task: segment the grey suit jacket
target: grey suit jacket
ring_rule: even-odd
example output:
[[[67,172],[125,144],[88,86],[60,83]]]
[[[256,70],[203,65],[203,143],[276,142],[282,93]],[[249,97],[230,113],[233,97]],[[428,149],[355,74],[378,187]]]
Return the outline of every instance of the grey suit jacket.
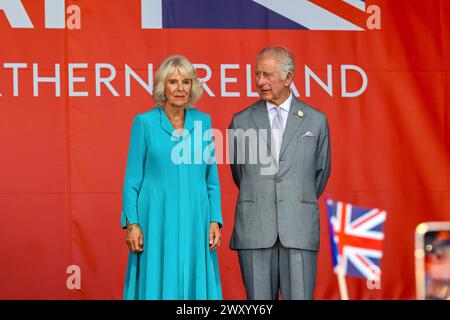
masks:
[[[230,243],[230,249],[256,249],[273,247],[279,235],[283,247],[318,251],[320,231],[319,224],[319,213],[317,201],[324,190],[330,173],[331,164],[329,130],[326,115],[293,97],[282,141],[278,172],[267,175],[262,173],[268,162],[259,161],[259,151],[266,150],[270,151],[270,123],[265,102],[261,100],[234,115],[229,128],[229,147],[232,175],[239,192],[235,213],[235,221]],[[258,132],[263,138],[258,139],[257,143],[247,141],[243,144],[237,133],[241,128],[241,132]],[[255,164],[254,159],[255,153],[258,153],[258,160]],[[237,157],[244,152],[245,159]]]

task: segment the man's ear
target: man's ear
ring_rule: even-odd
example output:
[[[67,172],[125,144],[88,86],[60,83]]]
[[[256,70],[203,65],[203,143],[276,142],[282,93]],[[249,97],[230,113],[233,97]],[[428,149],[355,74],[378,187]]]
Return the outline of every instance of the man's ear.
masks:
[[[290,86],[291,82],[292,84],[293,78],[293,74],[292,72],[288,72],[284,81],[284,82],[286,86]]]

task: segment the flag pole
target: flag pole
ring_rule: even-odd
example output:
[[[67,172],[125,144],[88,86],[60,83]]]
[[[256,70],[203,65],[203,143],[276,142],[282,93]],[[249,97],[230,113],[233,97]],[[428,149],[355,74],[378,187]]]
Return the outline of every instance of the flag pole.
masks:
[[[337,276],[338,283],[341,300],[349,300],[348,292],[346,282],[344,269],[342,263],[342,258],[340,258],[336,247],[337,245],[334,239],[335,235],[334,234],[334,228],[331,221],[331,206],[333,202],[328,194],[326,197],[326,201],[329,211],[328,219],[329,225],[331,248],[333,259],[334,270]]]
[[[344,271],[341,265],[338,265],[337,268],[337,274],[339,289],[341,300],[349,300],[348,292],[346,282]]]

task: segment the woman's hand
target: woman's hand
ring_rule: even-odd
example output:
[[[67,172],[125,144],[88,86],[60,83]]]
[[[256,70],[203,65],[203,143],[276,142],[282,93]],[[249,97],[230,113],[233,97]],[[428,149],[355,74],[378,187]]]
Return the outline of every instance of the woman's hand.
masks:
[[[217,222],[213,222],[211,223],[210,223],[209,242],[210,246],[210,250],[214,250],[218,248],[221,244],[221,242],[222,236],[220,230],[219,225]]]
[[[140,224],[127,224],[127,228],[126,241],[128,247],[131,252],[135,253],[139,253],[143,251],[144,239],[144,237],[141,229],[139,225]]]

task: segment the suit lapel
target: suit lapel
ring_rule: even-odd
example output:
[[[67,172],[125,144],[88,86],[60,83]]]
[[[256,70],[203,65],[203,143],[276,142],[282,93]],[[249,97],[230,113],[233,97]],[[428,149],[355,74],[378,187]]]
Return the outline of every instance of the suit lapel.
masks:
[[[261,136],[265,139],[268,146],[269,151],[270,150],[271,144],[270,139],[267,138],[268,135],[270,138],[270,130],[271,130],[269,118],[268,113],[266,106],[266,103],[262,100],[261,100],[254,106],[253,111],[250,115],[257,128],[261,130],[262,129],[266,130],[267,135],[259,135]]]
[[[291,140],[294,135],[300,126],[304,121],[304,116],[302,117],[298,116],[298,112],[304,108],[303,104],[293,96],[285,129],[283,136],[282,144],[280,152],[280,159],[283,154]]]

